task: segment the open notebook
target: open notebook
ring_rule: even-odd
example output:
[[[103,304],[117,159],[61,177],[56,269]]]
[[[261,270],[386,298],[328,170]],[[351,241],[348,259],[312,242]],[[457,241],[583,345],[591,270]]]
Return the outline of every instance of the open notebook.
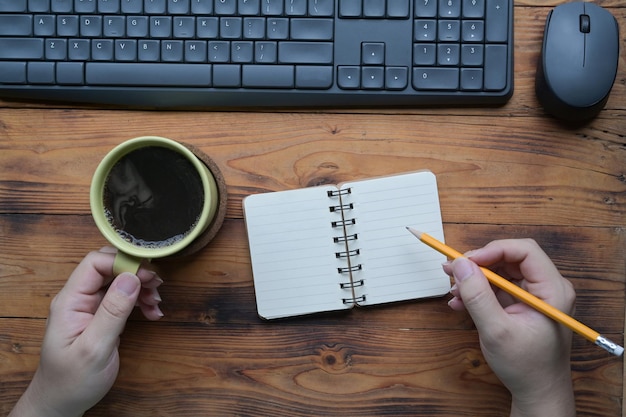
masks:
[[[351,308],[356,305],[362,306],[443,295],[449,291],[450,285],[449,277],[442,271],[441,264],[446,260],[444,256],[422,244],[406,230],[406,226],[413,226],[443,241],[443,230],[435,175],[428,170],[324,186],[252,195],[245,198],[243,204],[251,256],[258,313],[263,318],[270,319]]]

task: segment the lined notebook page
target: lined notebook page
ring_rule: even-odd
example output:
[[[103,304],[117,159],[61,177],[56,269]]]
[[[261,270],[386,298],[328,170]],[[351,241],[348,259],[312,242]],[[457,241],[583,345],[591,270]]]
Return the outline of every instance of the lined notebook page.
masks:
[[[333,202],[327,195],[328,190],[337,191],[337,186],[323,186],[247,196],[243,202],[252,262],[257,308],[260,316],[268,319],[343,309],[347,308],[341,298],[351,297],[351,292],[340,288],[341,277],[337,269],[345,265],[345,261],[336,257],[335,252],[346,249],[333,242],[333,237],[338,231],[331,226],[331,222],[341,220],[341,212],[330,212],[329,207]]]
[[[358,248],[360,253],[351,261],[362,264],[362,269],[353,274],[353,280],[363,280],[364,285],[358,288],[360,295],[365,295],[365,302],[359,302],[360,306],[443,295],[450,291],[450,278],[443,272],[441,264],[447,260],[444,256],[424,245],[406,230],[406,226],[412,226],[443,241],[443,230],[435,175],[427,170],[408,174],[358,181],[344,184],[342,188],[350,187],[353,191],[348,197],[352,199],[354,208],[350,214],[357,219],[357,223],[349,228],[348,233],[358,232],[358,240],[351,242],[351,249]]]

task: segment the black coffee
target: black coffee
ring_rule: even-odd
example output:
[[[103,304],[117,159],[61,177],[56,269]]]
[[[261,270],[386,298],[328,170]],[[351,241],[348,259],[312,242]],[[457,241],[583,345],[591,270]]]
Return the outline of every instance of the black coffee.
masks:
[[[134,150],[119,160],[111,170],[105,182],[104,199],[105,214],[112,225],[123,238],[136,246],[157,248],[170,245],[182,239],[194,228],[200,217],[204,203],[204,194],[201,178],[192,163],[176,151],[156,146]]]

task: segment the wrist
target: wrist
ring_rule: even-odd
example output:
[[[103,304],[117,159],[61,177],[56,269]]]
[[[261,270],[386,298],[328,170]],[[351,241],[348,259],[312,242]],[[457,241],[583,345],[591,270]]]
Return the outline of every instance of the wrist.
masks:
[[[55,406],[54,402],[49,396],[45,389],[39,388],[37,376],[35,376],[26,390],[20,398],[11,412],[8,417],[38,417],[42,416],[51,417],[81,417],[84,412],[71,412],[67,410],[62,410]]]
[[[576,417],[576,409],[572,383],[570,373],[554,380],[550,385],[539,392],[527,395],[513,395],[512,398],[510,417]]]

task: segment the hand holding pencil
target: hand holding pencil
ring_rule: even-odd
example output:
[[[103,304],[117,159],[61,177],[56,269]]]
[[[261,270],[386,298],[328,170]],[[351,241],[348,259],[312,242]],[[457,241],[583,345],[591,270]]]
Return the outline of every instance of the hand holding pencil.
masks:
[[[527,239],[497,240],[478,250],[463,255],[457,252],[445,254],[454,260],[443,265],[445,272],[454,276],[456,282],[451,291],[454,296],[448,304],[455,310],[468,310],[478,330],[481,349],[491,368],[512,394],[511,416],[535,416],[572,417],[576,415],[570,367],[571,330],[550,318],[506,291],[491,285],[480,265],[486,266],[515,281],[512,285],[519,289],[523,288],[543,302],[568,314],[573,314],[575,295],[573,287],[569,281],[563,278],[549,258],[534,241]],[[431,241],[424,242],[432,248]],[[424,241],[424,236],[417,234],[420,238]]]

